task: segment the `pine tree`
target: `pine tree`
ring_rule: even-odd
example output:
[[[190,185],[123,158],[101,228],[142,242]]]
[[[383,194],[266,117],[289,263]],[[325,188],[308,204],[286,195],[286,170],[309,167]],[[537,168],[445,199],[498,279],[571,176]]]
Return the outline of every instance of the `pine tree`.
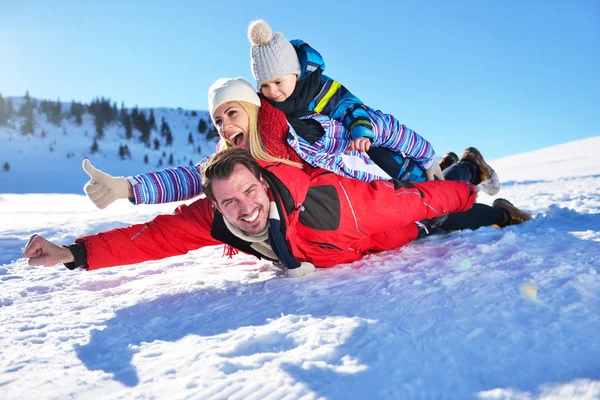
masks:
[[[71,104],[70,112],[71,114],[75,119],[76,124],[79,126],[82,124],[82,116],[85,111],[83,104],[76,102],[73,100]]]
[[[147,164],[149,163],[149,158],[147,154],[144,156],[144,163]]]
[[[132,109],[131,113],[132,121],[134,121],[134,125],[135,127],[135,123],[139,115],[139,110],[137,106],[137,105]]]
[[[170,128],[168,124],[163,117],[161,123],[161,137],[165,137],[167,146],[168,145],[172,145],[173,139],[172,133]]]
[[[94,154],[98,152],[99,151],[99,147],[96,139],[95,137],[92,145],[90,149],[91,153]]]
[[[151,133],[150,126],[146,117],[144,113],[140,111],[136,113],[136,118],[134,119],[132,114],[133,125],[141,132],[140,140],[148,147],[149,147]]]
[[[124,117],[122,116],[123,123],[125,127],[125,136],[127,139],[131,139],[133,135],[133,130],[131,118],[130,119],[129,115],[125,115]]]
[[[200,119],[199,121],[198,128],[198,132],[203,134],[204,133],[206,132],[207,128],[207,124],[205,120],[204,119]]]
[[[210,140],[216,138],[220,137],[219,136],[218,130],[213,125],[212,129],[209,129],[206,135],[207,139]]]
[[[126,120],[127,119],[129,118],[129,114],[127,110],[124,105],[124,102],[122,102],[119,117],[120,121],[124,124]]]
[[[25,117],[25,120],[21,126],[21,130],[22,134],[32,134],[34,133],[33,122],[33,116],[34,115],[30,114]]]
[[[188,143],[190,144],[194,144],[194,141],[193,136],[191,132],[189,132],[188,139]]]
[[[12,117],[14,114],[15,113],[12,100],[11,98],[7,98],[6,101],[6,115],[8,119]]]
[[[49,122],[59,127],[62,120],[62,106],[59,98],[56,103],[50,101],[46,102],[46,108],[45,112],[47,116]]]
[[[0,126],[4,125],[8,122],[8,118],[6,114],[6,108],[5,101],[1,94],[0,95]]]
[[[104,135],[104,128],[105,124],[104,120],[101,115],[96,115],[95,118],[96,138],[102,139]]]
[[[150,113],[150,115],[148,121],[149,126],[150,130],[157,130],[155,116],[153,111],[151,108]]]
[[[26,93],[24,97],[25,101],[21,107],[19,111],[19,115],[26,117],[33,111],[33,104],[29,95],[28,91],[26,91]]]
[[[172,153],[171,152],[168,162],[169,165],[173,165],[174,163],[174,158]]]
[[[119,148],[119,155],[121,159],[121,160],[130,159],[131,159],[131,154],[129,149],[127,145],[120,145]]]
[[[6,172],[9,172],[10,168],[9,163],[7,162],[5,162],[3,166],[3,170]]]
[[[21,132],[24,134],[34,134],[33,121],[33,109],[34,107],[28,92],[27,90],[25,97],[25,103],[21,107],[19,111],[19,115],[25,117],[25,121],[23,123],[21,127]]]

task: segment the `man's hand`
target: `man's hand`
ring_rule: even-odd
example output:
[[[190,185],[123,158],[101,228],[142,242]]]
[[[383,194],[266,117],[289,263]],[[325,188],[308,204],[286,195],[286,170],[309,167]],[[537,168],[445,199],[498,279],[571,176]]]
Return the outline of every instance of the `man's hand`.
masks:
[[[118,199],[133,197],[133,190],[131,184],[126,178],[120,177],[114,177],[103,172],[92,166],[88,159],[84,159],[82,166],[85,171],[91,178],[84,187],[84,191],[88,197],[98,208],[103,209]]]
[[[28,264],[31,266],[37,265],[52,266],[63,263],[73,262],[74,258],[70,250],[64,247],[58,246],[50,242],[46,239],[38,235],[33,234],[30,239],[23,252],[23,257],[29,258]]]
[[[357,150],[359,151],[366,152],[370,149],[371,143],[370,139],[369,139],[365,137],[359,137],[361,138],[354,139],[345,152],[349,152]]]
[[[426,171],[426,176],[428,181],[435,180],[445,180],[442,173],[441,169],[438,163],[436,162],[435,161],[431,168]]]

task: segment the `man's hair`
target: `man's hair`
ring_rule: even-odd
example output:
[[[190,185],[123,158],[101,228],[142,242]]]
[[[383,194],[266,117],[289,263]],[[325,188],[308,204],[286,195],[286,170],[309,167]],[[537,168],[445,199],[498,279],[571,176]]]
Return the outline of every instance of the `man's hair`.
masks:
[[[211,200],[216,201],[212,188],[213,179],[225,179],[231,176],[237,164],[246,167],[259,181],[261,176],[261,167],[248,151],[242,148],[236,147],[221,150],[212,155],[202,168],[202,185],[205,195]]]

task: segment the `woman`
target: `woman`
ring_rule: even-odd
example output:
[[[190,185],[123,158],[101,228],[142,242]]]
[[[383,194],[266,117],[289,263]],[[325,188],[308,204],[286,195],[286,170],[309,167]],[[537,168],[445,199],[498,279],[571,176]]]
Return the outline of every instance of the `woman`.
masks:
[[[371,161],[366,154],[358,152],[344,153],[349,144],[342,140],[332,141],[321,140],[324,131],[333,129],[344,130],[343,124],[319,114],[288,121],[283,113],[258,97],[251,84],[240,78],[217,80],[209,89],[208,98],[210,115],[221,137],[217,149],[236,146],[247,148],[256,159],[280,162],[302,168],[310,172],[315,168],[322,168],[343,175],[366,181],[377,179],[389,179],[389,175]],[[128,178],[112,177],[92,167],[86,159],[83,166],[92,178],[84,187],[86,194],[100,208],[104,208],[118,198],[128,198],[135,204],[153,204],[190,199],[201,194],[200,171],[201,162],[194,167],[180,167],[143,174]],[[441,228],[447,230],[474,229],[483,226],[496,225],[501,227],[522,222],[532,217],[511,205],[507,200],[498,199],[492,207],[481,204],[466,212],[453,214],[441,224]],[[465,180],[478,184],[496,180],[494,172],[485,162],[477,150],[469,147],[459,161],[444,171],[446,179]]]

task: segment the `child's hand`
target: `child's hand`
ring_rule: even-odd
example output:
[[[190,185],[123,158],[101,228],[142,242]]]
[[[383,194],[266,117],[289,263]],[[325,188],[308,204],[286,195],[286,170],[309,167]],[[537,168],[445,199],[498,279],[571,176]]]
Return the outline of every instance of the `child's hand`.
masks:
[[[354,139],[353,141],[348,147],[346,151],[347,152],[355,151],[356,150],[364,152],[367,152],[370,148],[371,143],[370,139],[369,139],[365,137],[361,137],[361,138]]]
[[[432,180],[445,180],[442,173],[441,169],[438,163],[436,161],[426,172],[427,180],[431,181]]]

